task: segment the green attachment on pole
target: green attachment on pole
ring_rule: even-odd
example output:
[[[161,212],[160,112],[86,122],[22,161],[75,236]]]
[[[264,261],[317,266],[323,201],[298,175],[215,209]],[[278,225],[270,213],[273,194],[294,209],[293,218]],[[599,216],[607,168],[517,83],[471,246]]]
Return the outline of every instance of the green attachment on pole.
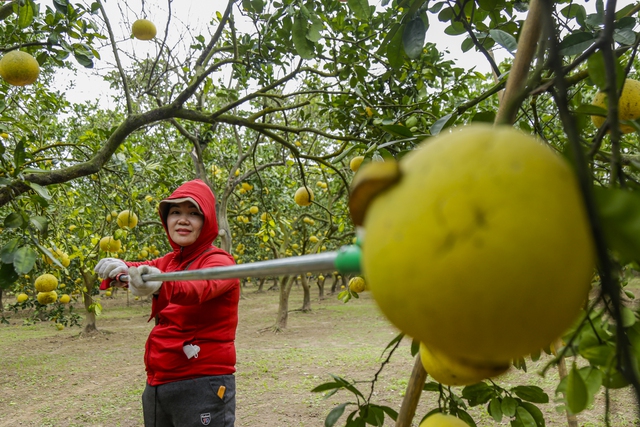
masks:
[[[357,245],[349,245],[341,247],[338,251],[335,261],[335,266],[339,273],[343,274],[356,273],[361,273],[361,248]]]

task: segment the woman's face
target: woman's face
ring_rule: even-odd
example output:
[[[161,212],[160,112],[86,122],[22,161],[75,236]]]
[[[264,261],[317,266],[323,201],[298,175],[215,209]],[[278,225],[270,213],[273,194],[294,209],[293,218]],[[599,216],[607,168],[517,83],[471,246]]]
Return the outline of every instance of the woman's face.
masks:
[[[167,226],[171,239],[180,246],[188,246],[194,243],[200,234],[204,222],[204,218],[199,212],[197,208],[192,202],[186,201],[178,204],[171,204],[167,216]]]

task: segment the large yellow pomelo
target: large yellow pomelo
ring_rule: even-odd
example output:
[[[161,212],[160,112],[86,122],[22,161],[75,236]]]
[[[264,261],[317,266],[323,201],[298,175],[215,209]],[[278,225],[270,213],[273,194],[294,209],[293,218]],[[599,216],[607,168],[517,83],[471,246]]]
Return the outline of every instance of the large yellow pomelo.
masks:
[[[124,210],[117,215],[117,223],[120,228],[127,227],[131,229],[136,226],[138,222],[138,218],[136,214],[128,210]]]
[[[58,285],[58,280],[55,276],[51,274],[45,273],[36,278],[35,283],[34,281],[35,289],[39,292],[47,292],[52,291],[56,289]]]
[[[116,240],[112,237],[111,236],[107,236],[100,239],[99,246],[102,251],[109,252],[118,252],[121,248],[121,242],[120,240]]]
[[[420,345],[420,355],[423,366],[428,374],[436,381],[444,385],[457,386],[476,384],[482,380],[495,377],[507,371],[509,367],[509,364],[485,365],[477,364],[473,365],[467,364],[463,361],[451,358],[442,353],[434,350],[429,350],[422,342]]]
[[[619,101],[618,108],[618,114],[619,120],[635,120],[640,118],[640,81],[630,79],[626,79],[623,88]],[[607,93],[598,91],[591,102],[594,105],[608,110]],[[595,115],[590,117],[595,126],[599,128],[605,122],[605,117]],[[626,125],[620,125],[620,129],[622,133],[631,133],[635,130],[632,126]]]
[[[132,25],[132,33],[134,37],[140,40],[150,40],[154,38],[157,32],[156,28],[154,23],[146,19],[137,19]]]
[[[307,206],[311,204],[314,199],[314,194],[311,188],[305,187],[300,187],[295,193],[294,198],[295,202],[300,206]]]
[[[456,417],[452,415],[447,415],[440,413],[436,413],[431,415],[423,421],[420,425],[420,427],[469,427],[467,423]]]
[[[569,164],[552,150],[535,139],[510,127],[495,127],[478,123],[429,139],[400,162],[401,181],[376,197],[368,208],[364,221],[363,268],[369,288],[383,313],[403,332],[452,357],[481,362],[507,362],[543,348],[564,332],[576,317],[588,294],[594,267],[594,245],[577,182]]]
[[[5,54],[0,60],[0,76],[11,85],[19,86],[23,86],[31,84],[35,82],[39,74],[40,68],[36,59],[28,53],[17,50],[13,50]]]
[[[57,301],[57,295],[56,291],[52,290],[53,291],[45,292],[39,292],[37,295],[37,301],[41,304],[46,305],[51,304]]]

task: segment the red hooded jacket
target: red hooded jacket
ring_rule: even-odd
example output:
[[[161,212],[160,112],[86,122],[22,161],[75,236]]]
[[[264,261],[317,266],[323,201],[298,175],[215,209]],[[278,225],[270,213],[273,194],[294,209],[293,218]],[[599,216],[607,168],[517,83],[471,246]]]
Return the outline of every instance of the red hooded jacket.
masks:
[[[238,319],[238,306],[240,291],[238,278],[221,280],[175,281],[163,282],[158,295],[153,297],[151,319],[158,316],[158,323],[152,330],[146,343],[145,360],[148,382],[151,386],[205,376],[231,374],[235,372],[236,354],[234,344]],[[149,265],[166,272],[189,270],[231,265],[235,263],[231,255],[211,244],[218,234],[214,195],[202,180],[192,180],[178,187],[167,200],[189,197],[196,201],[205,218],[199,238],[191,245],[184,247],[179,246],[170,238],[161,202],[159,213],[173,251],[160,258],[143,262],[126,262],[127,266]],[[193,344],[201,347],[197,357],[187,358],[183,350],[185,344]]]

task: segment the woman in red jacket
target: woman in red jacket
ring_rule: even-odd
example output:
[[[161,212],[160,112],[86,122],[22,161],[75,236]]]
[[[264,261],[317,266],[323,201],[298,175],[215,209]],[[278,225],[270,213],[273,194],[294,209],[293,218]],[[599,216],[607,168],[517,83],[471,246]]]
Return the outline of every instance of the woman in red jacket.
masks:
[[[238,318],[239,284],[238,279],[155,282],[141,280],[141,275],[233,265],[235,259],[229,254],[211,244],[218,234],[214,195],[202,180],[193,180],[182,185],[160,203],[159,213],[173,251],[160,258],[143,262],[126,262],[113,258],[101,259],[94,270],[105,279],[100,288],[108,287],[115,278],[122,273],[130,275],[129,288],[134,296],[153,296],[150,320],[156,318],[156,324],[146,341],[145,356],[147,384],[142,397],[145,426],[167,427],[212,425],[218,427],[231,427],[235,421],[235,337]],[[125,283],[115,282],[116,286],[125,286]]]

